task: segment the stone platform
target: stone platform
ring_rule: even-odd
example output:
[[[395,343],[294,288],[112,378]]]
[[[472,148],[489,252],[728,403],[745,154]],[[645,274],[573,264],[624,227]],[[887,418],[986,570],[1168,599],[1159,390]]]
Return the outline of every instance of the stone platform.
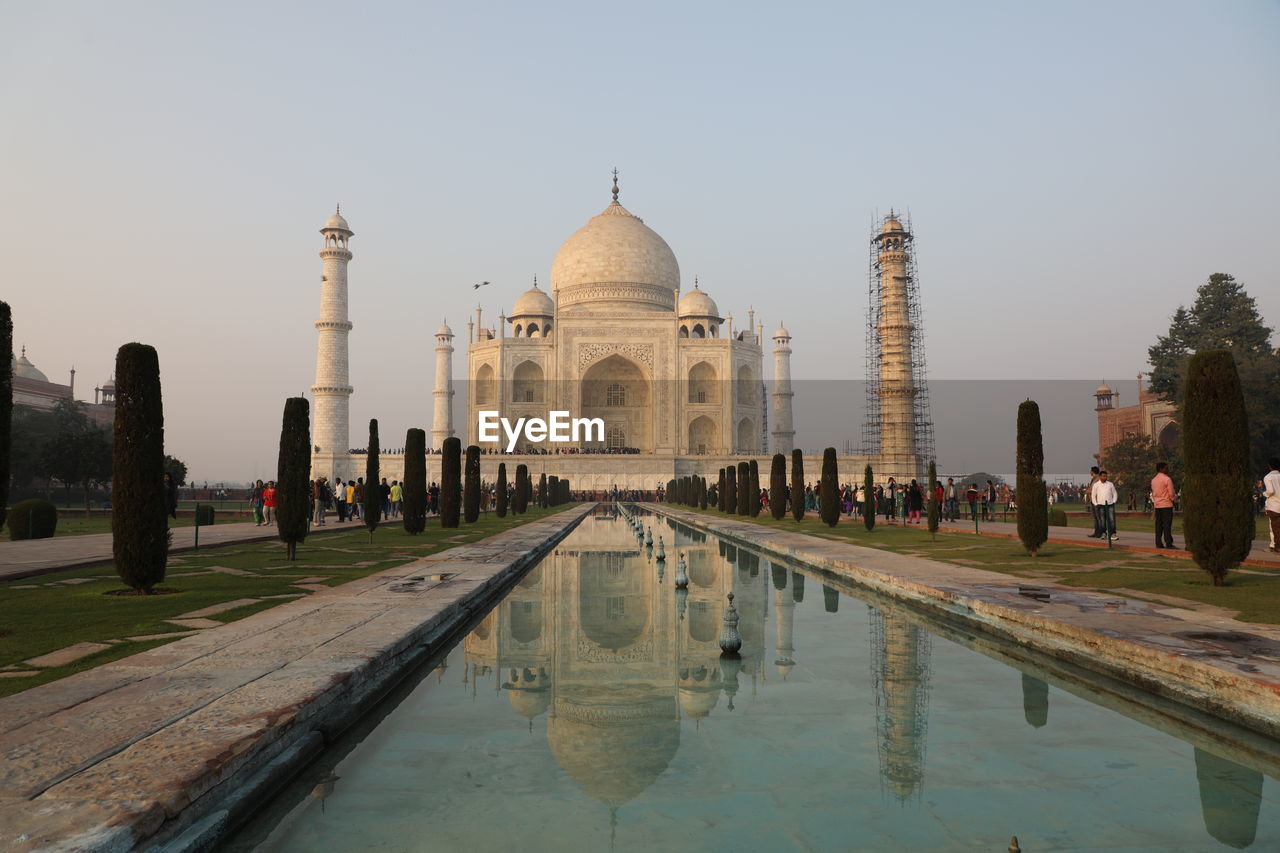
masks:
[[[584,504],[477,542],[465,545],[267,610],[242,620],[0,700],[0,849],[31,851],[118,851],[160,848],[175,851],[204,849],[246,816],[417,665],[447,646],[454,634],[501,595],[510,582],[565,536],[592,508]]]
[[[697,513],[663,504],[645,504],[648,509],[773,559],[808,566],[884,597],[916,608],[936,619],[1000,639],[1010,649],[1028,649],[1191,710],[1209,720],[1225,720],[1260,736],[1256,751],[1280,759],[1280,629],[1132,599],[1041,582],[1025,582],[1005,574],[865,547],[722,516]]]

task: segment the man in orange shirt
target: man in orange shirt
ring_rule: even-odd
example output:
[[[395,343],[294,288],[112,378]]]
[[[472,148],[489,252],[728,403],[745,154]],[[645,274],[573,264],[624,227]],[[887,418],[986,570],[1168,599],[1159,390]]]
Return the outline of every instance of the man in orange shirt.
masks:
[[[1168,463],[1158,462],[1156,468],[1156,474],[1151,483],[1151,497],[1153,502],[1155,518],[1155,548],[1170,549],[1174,547],[1172,537],[1172,522],[1174,509],[1175,491],[1173,480],[1167,475]]]

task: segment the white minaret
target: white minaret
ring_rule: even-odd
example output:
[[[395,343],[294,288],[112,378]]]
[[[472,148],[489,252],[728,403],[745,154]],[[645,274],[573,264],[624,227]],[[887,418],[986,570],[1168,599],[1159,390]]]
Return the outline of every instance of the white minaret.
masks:
[[[773,399],[773,452],[790,456],[794,447],[794,434],[792,404],[793,398],[791,379],[790,357],[792,352],[789,344],[791,337],[785,327],[780,326],[774,334],[775,376]]]
[[[349,383],[349,333],[353,325],[348,319],[348,264],[352,257],[347,242],[353,234],[338,208],[321,230],[325,244],[319,254],[323,261],[323,271],[320,315],[315,324],[318,334],[316,377],[312,392],[314,399],[312,430],[313,453],[312,466],[313,475],[343,476],[348,473],[350,444],[349,437],[349,399],[354,390]]]
[[[445,439],[454,436],[453,419],[452,355],[454,350],[451,342],[454,336],[449,326],[445,324],[440,327],[436,334],[436,367],[434,391],[434,411],[432,435],[432,448],[440,450]]]

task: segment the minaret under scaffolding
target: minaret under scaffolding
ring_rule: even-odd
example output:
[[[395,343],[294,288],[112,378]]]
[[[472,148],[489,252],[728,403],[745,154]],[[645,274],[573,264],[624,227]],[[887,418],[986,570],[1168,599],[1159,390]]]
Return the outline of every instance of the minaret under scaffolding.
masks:
[[[864,429],[864,453],[881,455],[882,470],[874,472],[881,481],[892,475],[900,481],[920,477],[934,453],[933,432],[929,408],[919,288],[914,254],[914,235],[892,211],[876,225],[870,240],[870,257],[867,372],[867,417]]]

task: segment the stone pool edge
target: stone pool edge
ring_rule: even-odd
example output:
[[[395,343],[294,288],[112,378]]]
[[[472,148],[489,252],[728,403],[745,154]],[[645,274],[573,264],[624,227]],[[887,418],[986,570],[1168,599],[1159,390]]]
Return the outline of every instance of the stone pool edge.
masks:
[[[0,755],[0,777],[19,780],[0,794],[0,839],[20,851],[207,851],[260,807],[286,782],[478,613],[498,601],[515,577],[542,558],[590,514],[595,505],[589,502],[495,535],[402,565],[109,665],[151,670],[94,692],[86,685],[84,699],[65,698],[70,680],[92,675],[93,670],[8,697],[0,711],[14,711],[20,696],[52,713],[28,721],[34,726],[54,718],[63,731],[75,731],[77,713],[94,714],[94,703],[116,690],[135,688],[154,676],[165,689],[186,678],[207,677],[210,658],[221,658],[220,667],[238,665],[237,652],[270,655],[276,633],[300,630],[306,619],[324,624],[332,613],[334,632],[300,654],[283,651],[256,676],[210,700],[197,700],[165,723],[117,735],[114,749],[76,765],[38,769],[50,779],[47,787],[27,796],[21,793],[22,768]],[[434,583],[428,575],[451,575]],[[231,640],[219,645],[219,632]],[[22,732],[20,724],[5,735]]]
[[[1268,627],[1152,605],[1113,594],[1098,593],[917,557],[907,556],[727,518],[711,517],[662,504],[646,504],[644,508],[768,557],[824,570],[891,598],[922,607],[1006,640],[1224,719],[1264,736],[1280,739],[1280,667],[1270,660],[1233,654],[1219,645],[1185,636],[1193,633],[1261,635],[1275,642],[1280,634]],[[1151,618],[1167,619],[1166,631],[1130,631],[1107,610],[1121,601],[1147,608]],[[1076,605],[1044,605],[1018,593],[1019,587],[1057,591],[1076,600],[1092,600],[1106,617],[1085,616]],[[912,568],[935,569],[910,578]]]

